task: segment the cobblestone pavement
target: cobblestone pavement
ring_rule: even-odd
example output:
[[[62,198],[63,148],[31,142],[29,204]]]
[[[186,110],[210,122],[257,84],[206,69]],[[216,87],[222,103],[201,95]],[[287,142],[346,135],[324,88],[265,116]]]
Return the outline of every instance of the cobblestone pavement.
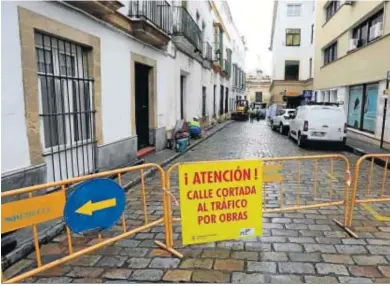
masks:
[[[340,205],[326,208],[263,214],[263,237],[188,246],[181,246],[181,223],[174,223],[174,247],[186,256],[181,261],[155,246],[154,240],[164,240],[164,226],[157,226],[65,264],[46,271],[26,280],[26,282],[49,283],[74,283],[187,282],[280,283],[390,283],[390,221],[379,221],[361,206],[355,208],[352,229],[359,235],[358,239],[352,238],[333,222],[333,218],[343,221],[343,209]],[[283,183],[264,183],[264,209],[268,210],[297,204],[299,195],[299,205],[308,205],[316,203],[342,201],[344,196],[345,166],[343,160],[323,160],[311,160],[283,162]],[[232,124],[174,162],[254,158],[324,154],[330,154],[338,151],[317,151],[300,149],[286,137],[271,131],[265,122],[238,122]],[[129,229],[144,224],[145,216],[149,222],[162,217],[161,190],[159,177],[155,176],[146,180],[147,204],[146,216],[142,206],[141,185],[131,189],[127,195],[126,222]],[[368,177],[372,164],[368,161],[362,164],[359,180],[359,197],[376,197],[381,194],[390,195],[390,175],[384,176],[384,168],[372,165],[372,180]],[[66,235],[62,235],[41,247],[44,264],[68,254]],[[5,271],[5,276],[12,276],[36,267],[34,253]],[[80,250],[99,241],[96,235],[87,237],[73,235],[73,251]],[[383,216],[390,217],[390,204],[377,204],[375,209]],[[103,238],[112,237],[121,233],[122,228],[119,222],[114,228],[102,234]],[[175,171],[171,176],[172,192],[177,198],[177,175]],[[353,167],[357,160],[357,156],[343,152]],[[173,217],[180,217],[179,207],[173,205]]]

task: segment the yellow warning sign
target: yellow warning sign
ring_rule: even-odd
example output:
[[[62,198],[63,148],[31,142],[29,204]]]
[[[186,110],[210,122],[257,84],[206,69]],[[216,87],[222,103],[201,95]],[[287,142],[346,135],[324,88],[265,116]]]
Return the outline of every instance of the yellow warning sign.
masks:
[[[4,233],[47,221],[58,218],[63,216],[63,211],[65,203],[65,191],[58,191],[50,194],[35,197],[3,204],[1,207],[1,233]]]
[[[263,165],[260,160],[238,160],[236,161],[216,161],[197,163],[188,163],[179,166],[179,174],[180,196],[182,230],[183,245],[203,243],[249,237],[262,236],[262,187]]]

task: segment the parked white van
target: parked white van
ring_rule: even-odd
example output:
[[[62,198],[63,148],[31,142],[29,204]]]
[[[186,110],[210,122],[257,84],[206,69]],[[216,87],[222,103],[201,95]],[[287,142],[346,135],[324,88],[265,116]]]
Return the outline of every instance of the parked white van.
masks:
[[[302,147],[309,142],[319,142],[323,141],[332,143],[336,143],[344,147],[346,140],[347,125],[345,112],[343,108],[338,106],[338,104],[317,104],[304,105],[298,107],[296,113],[290,123],[289,137],[295,139],[300,147]]]

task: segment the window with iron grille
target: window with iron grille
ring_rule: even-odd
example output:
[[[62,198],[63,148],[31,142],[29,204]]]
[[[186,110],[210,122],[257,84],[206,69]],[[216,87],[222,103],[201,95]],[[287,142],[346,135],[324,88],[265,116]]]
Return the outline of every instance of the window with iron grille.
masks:
[[[94,128],[93,94],[92,89],[93,80],[90,76],[90,61],[88,57],[90,49],[62,39],[36,32],[35,37],[35,44],[38,78],[38,85],[41,103],[40,108],[41,127],[43,131],[42,140],[45,154],[57,154],[63,152],[55,161],[62,165],[66,165],[66,177],[70,177],[91,172],[94,168],[95,159],[90,157],[94,156],[93,152],[84,151],[95,143]],[[82,166],[77,166],[77,175],[73,165],[82,162]],[[62,170],[63,166],[56,168],[53,164],[53,169]],[[64,178],[65,174],[59,174],[60,179]],[[72,173],[68,172],[68,167],[72,169]],[[73,156],[81,157],[73,160]]]

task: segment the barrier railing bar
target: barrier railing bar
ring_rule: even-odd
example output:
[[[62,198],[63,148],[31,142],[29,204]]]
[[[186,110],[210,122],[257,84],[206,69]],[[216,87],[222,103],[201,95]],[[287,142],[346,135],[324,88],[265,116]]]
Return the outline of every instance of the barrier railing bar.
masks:
[[[301,165],[301,161],[298,161],[298,166],[297,175],[298,179],[297,192],[297,206],[300,206],[300,173]]]
[[[381,193],[380,196],[383,197],[384,195],[384,190],[386,182],[388,167],[389,158],[387,158],[386,161],[385,165],[383,178],[382,181]]]
[[[318,159],[315,159],[314,174],[314,196],[313,200],[316,200],[317,192],[317,186],[318,170]]]
[[[284,196],[283,180],[283,178],[280,182],[280,204],[281,208],[283,208],[284,202],[283,200]],[[284,163],[282,163],[282,171],[284,168]]]
[[[147,224],[148,222],[148,216],[146,200],[145,188],[145,184],[144,175],[143,169],[140,170],[141,182],[141,194],[143,203],[144,215],[144,223]]]
[[[367,189],[366,196],[369,196],[370,195],[371,187],[372,176],[373,172],[374,162],[374,158],[371,159],[370,168],[370,174],[368,180],[368,184]]]
[[[163,222],[163,219],[159,219],[153,222],[148,225],[144,225],[132,230],[125,233],[109,239],[103,241],[79,251],[76,252],[70,255],[44,265],[38,268],[31,270],[16,277],[15,277],[3,282],[6,283],[15,283],[23,280],[37,274],[61,264],[65,263],[76,258],[94,251],[100,248],[116,242],[120,240],[128,237],[136,233],[157,225]]]
[[[334,162],[332,157],[330,164],[330,200],[334,199],[333,198],[333,186],[334,170]]]
[[[66,232],[68,244],[68,248],[69,254],[72,254],[73,253],[72,238],[71,232],[69,228],[70,227],[66,227]]]
[[[332,202],[317,204],[314,205],[300,206],[287,207],[275,209],[266,209],[262,212],[265,213],[273,213],[283,211],[301,210],[304,209],[318,208],[332,206],[336,206],[343,205],[344,203],[344,201],[338,201],[336,202]]]
[[[369,199],[359,199],[355,200],[355,203],[360,203],[358,204],[367,203],[377,203],[390,202],[390,197],[381,197],[383,198]]]
[[[37,229],[37,225],[35,224],[33,225],[32,226],[33,236],[35,252],[36,252],[36,258],[38,267],[42,265],[40,249],[39,244],[38,233]],[[29,194],[29,198],[32,198],[33,196],[31,192]]]
[[[127,228],[126,221],[126,219],[124,212],[121,219],[122,219],[122,226],[123,232],[126,232]],[[118,183],[122,188],[122,177],[120,173],[119,173],[117,177]]]

